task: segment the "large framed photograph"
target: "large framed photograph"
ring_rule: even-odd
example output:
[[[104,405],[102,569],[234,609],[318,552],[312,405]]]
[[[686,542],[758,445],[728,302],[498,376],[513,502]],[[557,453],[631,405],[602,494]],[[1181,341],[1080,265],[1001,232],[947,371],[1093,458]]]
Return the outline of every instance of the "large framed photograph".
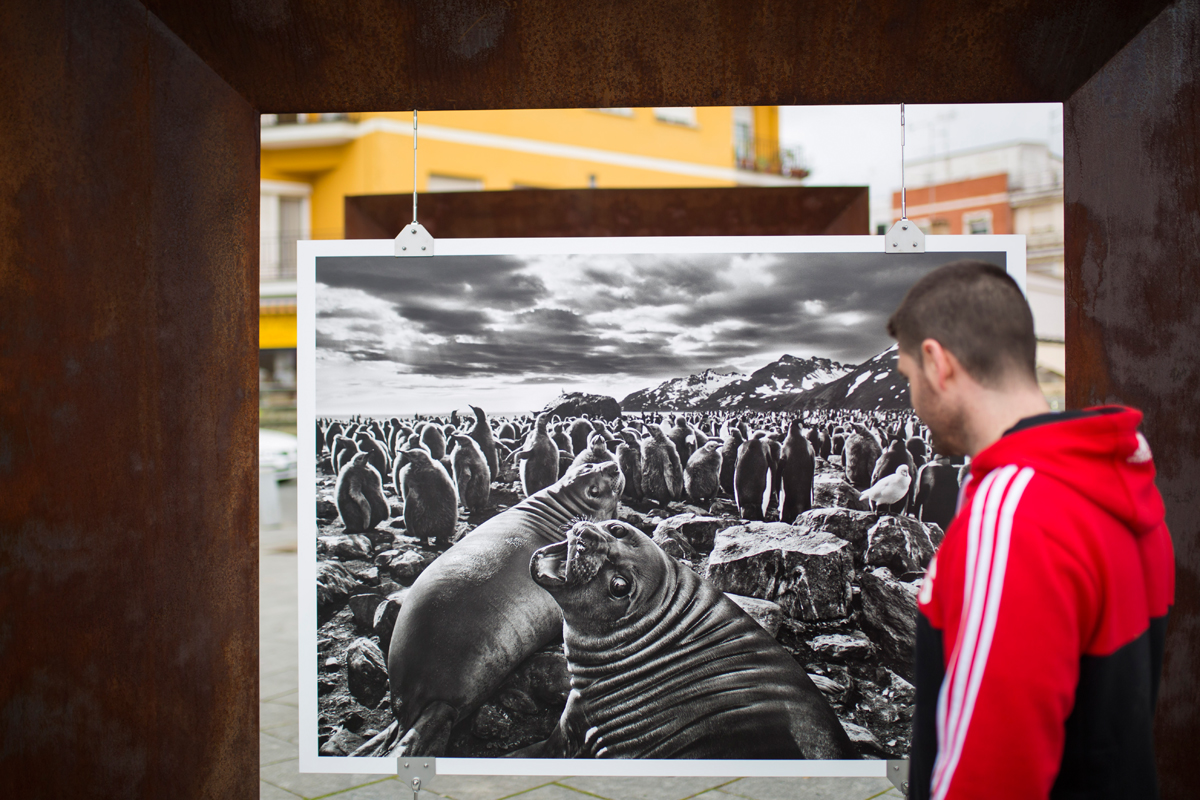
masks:
[[[1025,243],[1021,236],[930,236],[923,254],[885,254],[883,236],[442,240],[432,257],[395,257],[393,240],[315,241],[299,243],[300,753],[302,770],[395,774],[397,755],[436,755],[438,772],[451,774],[875,776],[910,749],[917,594],[927,565],[954,510],[964,463],[939,456],[912,410],[885,323],[910,285],[936,266],[966,257],[1000,264],[1024,287]]]

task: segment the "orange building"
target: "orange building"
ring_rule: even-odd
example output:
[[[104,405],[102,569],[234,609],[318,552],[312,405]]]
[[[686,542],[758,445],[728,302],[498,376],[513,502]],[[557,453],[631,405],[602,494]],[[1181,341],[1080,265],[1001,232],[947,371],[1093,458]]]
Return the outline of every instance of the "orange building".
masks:
[[[1008,176],[1006,172],[976,178],[910,189],[906,193],[907,215],[924,233],[939,235],[981,234],[1013,234],[1013,225]],[[893,192],[893,221],[901,217],[901,192]]]

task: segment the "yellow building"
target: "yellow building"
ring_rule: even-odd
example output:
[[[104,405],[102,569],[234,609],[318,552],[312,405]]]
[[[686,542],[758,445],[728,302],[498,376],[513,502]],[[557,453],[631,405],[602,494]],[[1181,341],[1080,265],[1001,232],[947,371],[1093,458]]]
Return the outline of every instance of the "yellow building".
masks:
[[[421,112],[419,116],[417,192],[603,187],[614,188],[757,186],[797,185],[806,174],[794,151],[779,148],[777,107],[704,107],[696,108],[630,108]],[[295,359],[295,241],[306,238],[343,238],[345,196],[406,193],[413,189],[413,129],[411,112],[391,113],[264,115],[262,122],[260,263],[261,267],[260,370],[264,419],[294,403]]]

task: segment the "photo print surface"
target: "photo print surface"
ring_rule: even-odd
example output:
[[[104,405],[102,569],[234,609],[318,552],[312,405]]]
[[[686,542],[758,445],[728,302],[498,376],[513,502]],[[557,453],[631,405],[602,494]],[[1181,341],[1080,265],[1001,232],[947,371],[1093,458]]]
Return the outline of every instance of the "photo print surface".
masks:
[[[301,426],[313,457],[300,481],[314,517],[301,527],[302,767],[318,771],[394,772],[396,755],[437,755],[440,771],[581,774],[692,774],[700,763],[738,774],[881,774],[882,760],[907,757],[911,733],[916,594],[954,508],[963,464],[936,455],[912,410],[885,322],[912,284],[933,268],[963,257],[1003,265],[1023,283],[1023,249],[1012,236],[934,238],[942,252],[884,255],[881,237],[730,239],[445,241],[432,258],[394,258],[390,242],[318,242],[302,244],[301,328]]]

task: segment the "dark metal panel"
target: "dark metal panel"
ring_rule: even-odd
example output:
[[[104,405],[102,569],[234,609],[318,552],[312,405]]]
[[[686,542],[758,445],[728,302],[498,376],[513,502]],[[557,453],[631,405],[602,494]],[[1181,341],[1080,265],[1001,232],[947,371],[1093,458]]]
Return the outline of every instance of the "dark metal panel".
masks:
[[[8,0],[0,5],[0,433],[0,797],[234,798],[258,794],[257,503],[257,120],[256,111],[137,2]]]
[[[948,0],[867,0],[851,3],[840,0],[589,0],[410,0],[291,0],[243,0],[221,3],[186,0],[145,0],[147,6],[261,111],[286,112],[483,108],[1062,101],[1164,7],[1167,0]]]
[[[1185,0],[1167,9],[1071,98],[1065,109],[1067,248],[1066,298],[1067,400],[1072,407],[1120,401],[1145,411],[1144,431],[1152,447],[1177,555],[1177,603],[1170,620],[1156,737],[1164,798],[1192,798],[1200,785],[1200,728],[1197,724],[1200,689],[1200,553],[1200,353],[1200,152],[1197,147],[1200,113],[1200,1]]]
[[[867,187],[732,187],[688,189],[599,189],[437,193],[419,197],[419,220],[436,237],[463,238],[573,236],[790,235],[837,234],[869,234],[869,207]],[[394,238],[412,219],[412,194],[346,197],[345,224],[347,238]]]

